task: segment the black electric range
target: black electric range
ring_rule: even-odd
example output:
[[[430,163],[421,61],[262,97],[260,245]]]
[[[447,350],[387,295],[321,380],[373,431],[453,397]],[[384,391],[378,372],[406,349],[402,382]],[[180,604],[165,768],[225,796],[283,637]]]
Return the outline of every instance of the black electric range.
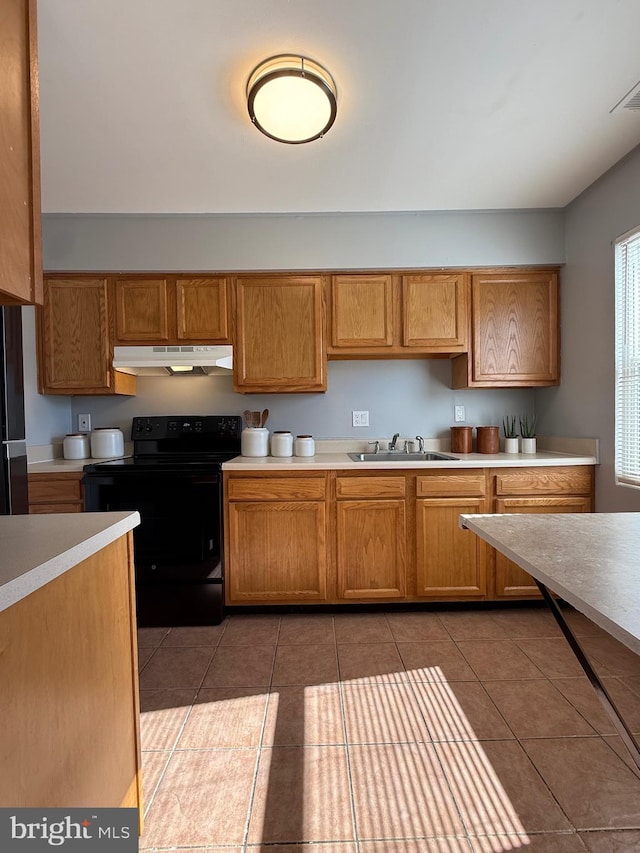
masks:
[[[133,456],[89,464],[84,469],[85,507],[87,511],[139,510],[142,522],[133,532],[138,625],[143,626],[161,626],[218,624],[224,616],[224,599],[222,463],[240,454],[241,417],[233,415],[134,417],[132,425]]]

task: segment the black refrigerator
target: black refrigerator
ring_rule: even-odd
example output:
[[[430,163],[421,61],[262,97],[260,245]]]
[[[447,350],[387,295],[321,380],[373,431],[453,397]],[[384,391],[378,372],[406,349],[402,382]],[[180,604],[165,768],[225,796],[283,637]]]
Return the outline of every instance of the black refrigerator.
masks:
[[[24,395],[21,307],[17,306],[0,306],[0,515],[19,514],[28,514],[27,462],[25,432]]]

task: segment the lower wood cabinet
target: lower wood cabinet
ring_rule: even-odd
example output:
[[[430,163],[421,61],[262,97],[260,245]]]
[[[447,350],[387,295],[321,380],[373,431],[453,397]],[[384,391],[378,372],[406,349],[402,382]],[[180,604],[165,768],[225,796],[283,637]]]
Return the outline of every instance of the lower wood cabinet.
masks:
[[[29,514],[82,512],[84,508],[83,497],[83,491],[81,480],[83,476],[83,472],[64,472],[58,474],[54,473],[28,474]]]
[[[226,604],[411,602],[530,598],[538,595],[535,583],[526,573],[459,524],[459,515],[492,512],[587,512],[593,509],[593,469],[590,465],[522,468],[373,472],[332,471],[268,473],[225,473]]]
[[[232,478],[226,481],[225,541],[226,567],[226,599],[228,604],[322,602],[327,599],[327,548],[325,490],[325,477],[293,476]]]
[[[389,599],[404,598],[406,594],[406,550],[407,530],[405,500],[405,476],[340,477],[336,478],[336,551],[337,599]]]
[[[486,479],[484,470],[455,474],[439,472],[417,477],[416,494],[416,591],[417,597],[438,598],[462,598],[485,597],[487,593],[486,546],[476,535],[468,536],[469,531],[459,528],[459,517],[460,513],[482,513],[486,511]]]
[[[494,474],[496,498],[493,511],[499,513],[569,513],[593,511],[593,468],[585,467],[562,467],[542,469],[538,468],[503,470]],[[538,587],[531,576],[500,552],[490,549],[494,560],[495,598],[541,598]]]

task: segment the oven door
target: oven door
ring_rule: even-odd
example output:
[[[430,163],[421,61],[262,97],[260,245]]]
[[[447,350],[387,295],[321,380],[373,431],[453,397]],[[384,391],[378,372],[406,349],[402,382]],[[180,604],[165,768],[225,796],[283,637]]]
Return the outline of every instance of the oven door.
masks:
[[[222,509],[221,476],[219,472],[165,471],[159,468],[147,471],[134,470],[133,466],[124,470],[86,472],[83,481],[86,511],[109,511],[138,510],[142,522],[133,532],[136,585],[139,624],[214,624],[222,619],[221,604],[215,607],[220,613],[210,613],[210,605],[198,600],[202,596],[222,601]]]

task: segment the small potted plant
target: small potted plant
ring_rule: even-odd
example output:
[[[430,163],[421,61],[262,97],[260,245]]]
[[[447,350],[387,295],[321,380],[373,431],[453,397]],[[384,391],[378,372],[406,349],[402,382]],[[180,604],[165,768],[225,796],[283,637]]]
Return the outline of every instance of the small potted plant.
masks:
[[[517,416],[507,416],[503,420],[503,430],[505,438],[504,451],[511,454],[517,454],[519,450],[518,433],[516,428]]]
[[[536,429],[537,417],[534,415],[530,416],[526,415],[520,417],[520,432],[522,440],[522,452],[529,454],[536,454]]]

